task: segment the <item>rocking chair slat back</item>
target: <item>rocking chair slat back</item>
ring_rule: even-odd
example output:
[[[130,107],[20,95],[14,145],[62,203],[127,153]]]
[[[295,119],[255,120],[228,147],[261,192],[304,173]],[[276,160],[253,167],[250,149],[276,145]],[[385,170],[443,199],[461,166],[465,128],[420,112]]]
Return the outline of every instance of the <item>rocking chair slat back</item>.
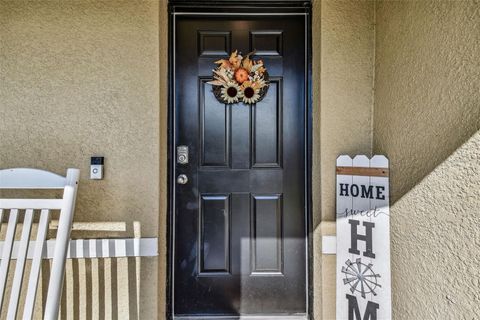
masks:
[[[29,242],[32,224],[33,216],[33,209],[28,209],[25,213],[20,243],[13,281],[10,297],[9,306],[7,316],[8,319],[15,319],[17,313],[20,294],[24,273],[25,264]]]
[[[25,301],[23,307],[23,319],[32,319],[34,315],[34,309],[41,268],[43,252],[45,247],[51,210],[60,210],[59,217],[59,226],[57,231],[53,258],[44,311],[43,319],[57,319],[62,287],[69,240],[73,217],[74,208],[79,176],[79,169],[68,169],[66,178],[50,172],[34,169],[21,168],[0,170],[0,189],[63,189],[63,199],[0,199],[0,229],[4,218],[9,215],[7,228],[4,239],[1,255],[0,268],[0,314],[7,314],[6,318],[13,320],[17,318],[17,314],[20,307],[20,300],[23,284],[26,263],[34,221],[39,216],[36,238]],[[16,262],[13,277],[9,277],[9,270],[17,227],[21,222],[21,233],[19,246],[16,250]],[[9,287],[11,288],[7,311],[3,311],[6,292]]]
[[[1,307],[3,303],[7,281],[8,272],[10,265],[10,261],[14,240],[15,233],[17,225],[18,215],[18,209],[11,209],[7,228],[0,266],[0,314],[2,310]]]
[[[48,226],[50,217],[50,210],[45,209],[41,211],[37,234],[35,245],[28,286],[24,309],[23,319],[32,319],[33,317],[35,303],[35,299],[38,286],[38,282],[41,268],[42,256],[48,230]]]

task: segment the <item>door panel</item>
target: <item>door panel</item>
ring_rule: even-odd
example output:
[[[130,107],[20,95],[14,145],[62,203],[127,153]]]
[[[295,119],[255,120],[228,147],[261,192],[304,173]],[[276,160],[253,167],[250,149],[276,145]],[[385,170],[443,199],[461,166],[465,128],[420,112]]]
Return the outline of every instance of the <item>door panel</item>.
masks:
[[[270,85],[268,95],[260,102],[259,107],[255,106],[252,107],[253,115],[252,126],[253,132],[252,166],[258,168],[280,168],[282,155],[282,109],[281,80],[279,77],[270,79]]]
[[[209,273],[224,273],[226,274],[230,272],[230,248],[229,244],[230,240],[230,220],[229,195],[219,194],[214,195],[201,195],[200,220],[200,229],[199,233],[200,239],[200,250],[199,254],[200,268],[199,273],[203,275]]]
[[[283,273],[283,215],[282,194],[264,195],[252,195],[251,222],[251,240],[252,248],[251,255],[252,267],[251,274],[258,275],[269,275],[273,274],[282,275]]]
[[[204,78],[200,80],[200,115],[199,120],[201,149],[200,152],[201,166],[206,167],[213,167],[217,166],[224,167],[228,167],[229,163],[230,117],[229,109],[219,104],[211,91],[211,85],[206,83],[212,78]]]
[[[175,186],[173,310],[175,316],[201,316],[203,320],[209,316],[306,314],[305,116],[305,21],[303,16],[273,17],[213,17],[177,16],[175,24],[175,145],[188,145],[190,155],[188,164],[175,164],[175,175],[184,174],[188,176],[188,184]],[[242,103],[227,106],[216,100],[208,83],[211,79],[215,61],[237,49],[245,54],[256,49],[256,58],[264,61],[270,76],[270,88],[265,98],[256,105],[249,106]]]

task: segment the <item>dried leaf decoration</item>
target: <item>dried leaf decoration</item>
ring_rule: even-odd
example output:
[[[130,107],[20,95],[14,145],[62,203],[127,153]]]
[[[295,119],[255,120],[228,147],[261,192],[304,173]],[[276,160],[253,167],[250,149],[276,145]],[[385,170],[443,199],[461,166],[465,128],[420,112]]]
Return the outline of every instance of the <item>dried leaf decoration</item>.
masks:
[[[268,73],[264,65],[262,60],[254,60],[250,58],[256,53],[251,51],[244,57],[236,50],[226,59],[220,59],[214,63],[218,66],[213,70],[213,80],[206,83],[213,85],[213,92],[218,101],[229,104],[236,103],[241,101],[247,104],[254,104],[262,100],[267,93],[269,84],[268,79]]]

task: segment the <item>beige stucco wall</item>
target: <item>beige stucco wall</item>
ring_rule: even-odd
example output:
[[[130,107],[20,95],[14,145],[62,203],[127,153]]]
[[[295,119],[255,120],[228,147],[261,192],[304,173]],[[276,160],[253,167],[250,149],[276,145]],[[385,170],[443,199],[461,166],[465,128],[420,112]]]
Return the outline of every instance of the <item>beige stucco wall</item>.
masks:
[[[313,10],[313,69],[314,143],[313,209],[314,215],[314,315],[316,319],[331,319],[335,313],[335,256],[321,256],[321,236],[335,234],[335,187],[335,159],[340,154],[371,154],[373,92],[374,34],[374,19],[373,2],[369,1],[314,1]]]
[[[61,173],[68,167],[80,168],[81,174],[75,221],[125,221],[125,231],[108,234],[86,232],[73,234],[84,237],[105,236],[134,236],[134,222],[140,222],[140,233],[135,235],[160,237],[160,259],[146,258],[139,263],[132,260],[105,261],[103,283],[110,283],[117,301],[107,301],[101,314],[107,314],[117,306],[116,316],[126,320],[133,309],[130,291],[140,273],[139,308],[143,319],[150,319],[157,314],[157,307],[163,313],[164,303],[157,303],[157,296],[164,297],[165,251],[164,247],[165,203],[164,165],[166,161],[163,150],[166,128],[159,123],[165,120],[166,100],[166,71],[165,10],[159,1],[112,1],[21,1],[0,0],[0,168],[13,167],[37,167]],[[69,317],[84,318],[96,313],[103,301],[88,300],[91,293],[99,292],[93,280],[99,271],[96,262],[80,260],[67,269],[67,293],[70,298]],[[105,179],[100,181],[89,180],[89,160],[92,155],[106,156]],[[157,280],[159,272],[163,275]]]
[[[158,228],[159,148],[159,86],[158,1],[152,1],[38,1],[34,2],[2,1],[0,10],[1,42],[1,114],[0,167],[33,166],[64,173],[66,167],[80,168],[81,176],[76,213],[76,221],[115,220],[131,222],[141,221],[143,236],[155,236]],[[105,179],[100,181],[89,180],[89,162],[92,155],[106,156]]]
[[[376,4],[375,94],[374,129],[374,153],[385,153],[391,160],[391,194],[393,315],[395,319],[476,319],[480,317],[480,274],[478,270],[480,257],[480,136],[480,3],[471,1],[383,1]]]
[[[480,207],[480,132],[478,132],[415,186],[393,204],[391,208],[391,225],[393,317],[397,319],[478,319],[480,315],[480,274],[478,268],[480,261],[480,218],[478,214]],[[397,167],[393,166],[391,171],[395,171]]]

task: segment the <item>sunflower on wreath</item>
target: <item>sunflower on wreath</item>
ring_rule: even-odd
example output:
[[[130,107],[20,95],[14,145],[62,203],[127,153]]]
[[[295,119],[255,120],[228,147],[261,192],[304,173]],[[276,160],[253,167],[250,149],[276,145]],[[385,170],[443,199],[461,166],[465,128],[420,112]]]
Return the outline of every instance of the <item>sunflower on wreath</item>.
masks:
[[[222,59],[215,62],[218,66],[213,71],[213,80],[206,83],[213,85],[213,92],[218,101],[222,103],[231,104],[241,102],[248,104],[254,104],[262,100],[267,93],[269,84],[268,79],[268,73],[261,60],[254,60],[250,58],[254,53],[253,51],[244,57],[236,51],[232,52],[228,59]]]

